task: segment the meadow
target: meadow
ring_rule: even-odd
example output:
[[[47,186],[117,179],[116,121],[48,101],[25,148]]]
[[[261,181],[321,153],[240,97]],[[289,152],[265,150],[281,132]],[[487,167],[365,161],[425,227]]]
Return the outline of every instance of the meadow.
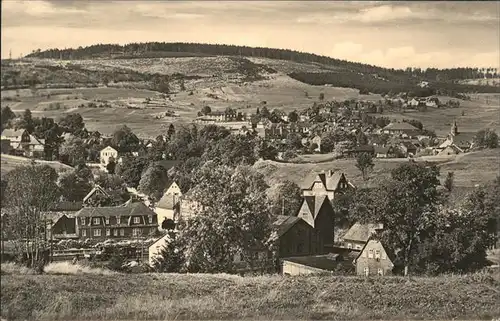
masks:
[[[9,172],[17,167],[22,166],[31,165],[31,159],[10,155],[5,154],[1,154],[0,161],[1,159],[1,176],[3,177]],[[74,169],[69,166],[56,161],[52,161],[36,160],[36,164],[44,165],[48,165],[53,168],[59,173],[60,173]]]
[[[260,320],[291,320],[306,319],[329,320],[404,320],[431,319],[490,320],[500,316],[500,292],[500,280],[498,274],[482,273],[463,276],[366,278],[361,277],[313,276],[284,277],[279,275],[246,277],[230,275],[178,274],[102,274],[98,271],[81,271],[80,273],[68,275],[26,275],[1,273],[1,316],[9,320],[173,320],[200,320],[223,319]]]
[[[268,160],[256,162],[253,167],[263,174],[269,184],[275,184],[285,180],[289,180],[299,184],[311,173],[316,171],[331,170],[343,172],[350,181],[359,187],[373,187],[377,186],[380,180],[390,176],[390,171],[404,163],[408,163],[409,159],[374,159],[375,166],[369,174],[368,181],[363,181],[361,172],[356,166],[356,158],[329,160],[325,157],[318,163],[281,163]],[[500,165],[498,161],[500,158],[500,148],[495,149],[476,151],[471,153],[454,156],[448,156],[442,157],[430,156],[417,158],[413,159],[418,162],[425,161],[436,164],[440,168],[441,174],[441,179],[444,180],[449,170],[455,172],[455,186],[468,188],[473,187],[477,184],[484,183],[494,179],[500,171]]]

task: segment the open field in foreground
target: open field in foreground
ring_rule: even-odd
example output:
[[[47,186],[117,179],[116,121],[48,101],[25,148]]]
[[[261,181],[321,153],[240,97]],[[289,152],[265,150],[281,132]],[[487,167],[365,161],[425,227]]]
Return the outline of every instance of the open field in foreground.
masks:
[[[274,276],[244,277],[224,275],[139,274],[133,275],[83,275],[2,275],[1,290],[1,316],[9,320],[141,320],[206,319],[286,320],[297,319],[359,320],[407,320],[426,319],[439,320],[448,319],[491,320],[500,316],[500,292],[500,278],[490,274],[477,274],[466,276],[448,276],[432,278],[417,278],[405,279],[401,277],[365,279],[361,277],[336,277],[328,276],[288,277]]]
[[[374,159],[374,167],[367,181],[363,181],[361,173],[356,167],[356,159],[338,159],[336,160],[328,161],[315,164],[311,163],[307,164],[281,163],[267,160],[258,162],[253,166],[263,174],[269,184],[273,184],[281,182],[285,180],[289,180],[299,184],[312,172],[326,170],[342,171],[354,184],[360,187],[373,187],[377,185],[382,177],[389,177],[391,170],[408,161],[408,159]],[[475,184],[481,184],[494,179],[500,171],[500,148],[491,150],[483,150],[455,156],[436,157],[434,156],[415,158],[416,161],[428,161],[438,164],[441,170],[441,177],[444,181],[448,171],[455,171],[455,186],[460,187],[474,187]]]

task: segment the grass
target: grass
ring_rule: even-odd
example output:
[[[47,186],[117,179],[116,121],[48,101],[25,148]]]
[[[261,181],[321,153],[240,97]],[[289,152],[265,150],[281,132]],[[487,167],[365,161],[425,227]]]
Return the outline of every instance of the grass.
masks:
[[[315,164],[307,163],[300,164],[288,163],[280,163],[267,160],[258,162],[253,166],[265,176],[269,184],[273,184],[281,182],[285,180],[289,180],[299,184],[311,173],[315,171],[330,170],[342,171],[351,182],[358,186],[372,187],[377,185],[381,178],[389,177],[391,170],[408,161],[407,159],[374,159],[374,168],[367,181],[363,181],[361,173],[356,167],[356,159],[339,159]],[[484,150],[452,157],[427,157],[415,160],[426,160],[438,164],[441,170],[441,177],[444,181],[448,171],[455,171],[455,185],[461,187],[474,187],[475,184],[480,184],[494,179],[500,171],[498,159],[500,159],[500,148],[490,150]],[[315,157],[317,161],[320,157]]]
[[[16,156],[4,154],[1,154],[1,175],[2,177],[15,168],[20,166],[31,165],[31,159],[23,157]],[[36,164],[43,165],[48,165],[53,168],[60,173],[65,171],[72,170],[72,167],[55,161],[50,161],[36,160]]]
[[[220,275],[140,274],[136,275],[70,275],[66,276],[44,275],[2,275],[1,290],[2,317],[11,320],[80,320],[84,319],[103,320],[227,319],[268,320],[312,319],[345,320],[373,320],[380,319],[391,320],[414,319],[491,319],[500,316],[499,295],[500,280],[494,276],[485,274],[405,279],[400,277],[365,279],[361,277],[308,276],[294,277],[269,276],[247,277]]]

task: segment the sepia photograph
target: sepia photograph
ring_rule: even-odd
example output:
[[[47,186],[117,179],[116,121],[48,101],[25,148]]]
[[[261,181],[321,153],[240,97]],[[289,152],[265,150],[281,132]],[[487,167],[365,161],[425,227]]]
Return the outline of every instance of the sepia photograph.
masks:
[[[1,5],[1,230],[0,321],[224,320],[477,320],[500,321],[500,1],[341,1],[25,0],[2,0]]]

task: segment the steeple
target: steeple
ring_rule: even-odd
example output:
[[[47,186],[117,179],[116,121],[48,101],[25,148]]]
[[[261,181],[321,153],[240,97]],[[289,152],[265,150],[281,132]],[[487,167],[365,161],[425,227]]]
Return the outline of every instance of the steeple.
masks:
[[[456,121],[454,121],[454,122],[451,129],[451,135],[454,136],[458,134],[458,127]]]

